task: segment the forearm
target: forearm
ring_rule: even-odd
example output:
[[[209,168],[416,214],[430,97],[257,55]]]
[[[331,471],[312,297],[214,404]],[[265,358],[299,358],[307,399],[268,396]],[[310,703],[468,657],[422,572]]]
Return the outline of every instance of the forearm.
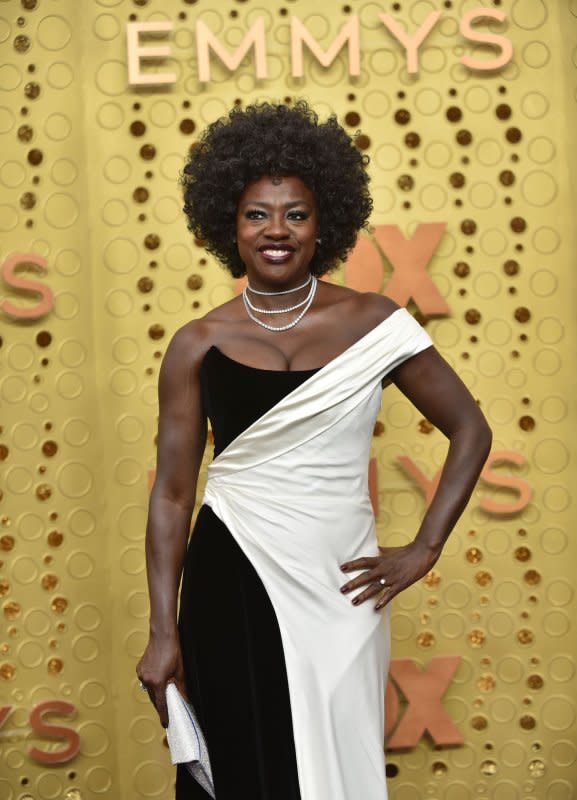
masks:
[[[445,542],[465,508],[472,493],[484,464],[489,454],[491,442],[491,432],[487,425],[483,423],[456,432],[451,438],[448,452],[437,489],[429,507],[424,516],[414,542],[424,546],[436,555],[440,553]]]
[[[156,637],[172,637],[177,635],[177,614],[178,590],[186,551],[192,508],[161,496],[156,496],[152,490],[146,536],[146,553],[147,575],[150,603],[150,635]]]

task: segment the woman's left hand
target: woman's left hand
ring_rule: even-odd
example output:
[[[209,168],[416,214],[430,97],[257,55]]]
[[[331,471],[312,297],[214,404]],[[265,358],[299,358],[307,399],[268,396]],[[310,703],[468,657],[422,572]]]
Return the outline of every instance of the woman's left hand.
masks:
[[[341,565],[341,571],[346,572],[365,570],[340,588],[344,594],[362,587],[367,587],[352,598],[352,604],[358,605],[373,597],[380,596],[374,608],[379,611],[396,595],[424,576],[432,568],[441,553],[433,551],[427,546],[414,541],[407,545],[398,547],[379,547],[380,555],[375,557],[362,557]]]

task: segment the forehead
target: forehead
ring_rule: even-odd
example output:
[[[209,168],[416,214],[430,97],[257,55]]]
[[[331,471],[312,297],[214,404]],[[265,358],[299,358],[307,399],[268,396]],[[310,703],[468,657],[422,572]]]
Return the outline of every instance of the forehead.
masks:
[[[264,176],[246,186],[240,198],[240,203],[253,202],[258,202],[280,204],[302,201],[314,206],[315,200],[313,193],[299,177],[295,176],[278,177]]]

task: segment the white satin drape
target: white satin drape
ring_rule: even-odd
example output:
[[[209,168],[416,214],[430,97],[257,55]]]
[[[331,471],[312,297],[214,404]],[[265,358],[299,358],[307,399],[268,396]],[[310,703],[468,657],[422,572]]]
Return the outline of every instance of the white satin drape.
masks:
[[[399,309],[275,405],[227,446],[209,466],[204,500],[222,520],[257,571],[271,599],[279,623],[286,662],[301,796],[302,800],[387,800],[384,758],[384,688],[389,655],[388,614],[378,614],[370,601],[356,608],[339,590],[346,578],[338,566],[346,560],[378,554],[372,509],[368,492],[367,470],[372,432],[380,406],[382,378],[399,363],[433,344],[429,336],[405,309]]]

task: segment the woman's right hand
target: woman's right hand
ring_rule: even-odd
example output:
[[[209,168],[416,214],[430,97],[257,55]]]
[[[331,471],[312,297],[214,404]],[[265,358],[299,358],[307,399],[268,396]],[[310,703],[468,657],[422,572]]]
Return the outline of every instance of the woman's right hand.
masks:
[[[173,681],[183,697],[187,700],[184,678],[184,672],[180,645],[177,637],[159,638],[151,636],[143,655],[137,665],[136,672],[140,681],[147,689],[149,696],[159,715],[160,721],[165,729],[168,725],[168,715],[166,703],[166,684]]]

